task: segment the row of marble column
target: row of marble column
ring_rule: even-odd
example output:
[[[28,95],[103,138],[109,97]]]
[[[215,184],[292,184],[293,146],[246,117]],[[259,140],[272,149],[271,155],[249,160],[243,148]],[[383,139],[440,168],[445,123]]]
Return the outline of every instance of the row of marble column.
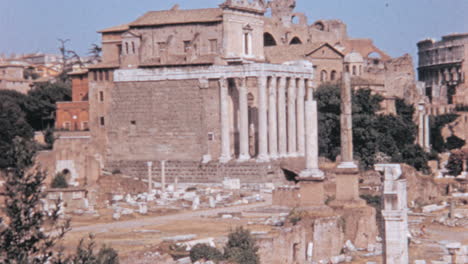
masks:
[[[291,157],[304,156],[305,152],[305,100],[312,100],[312,88],[311,81],[307,79],[292,77],[260,76],[258,79],[258,152],[257,161],[262,162],[266,162],[272,159]],[[246,83],[246,78],[237,78],[234,80],[238,90],[239,110],[240,119],[239,128],[239,161],[245,161],[250,160],[249,145],[248,94],[248,89]],[[227,79],[220,79],[221,136],[221,151],[220,162],[224,163],[231,160],[229,114],[229,85]]]

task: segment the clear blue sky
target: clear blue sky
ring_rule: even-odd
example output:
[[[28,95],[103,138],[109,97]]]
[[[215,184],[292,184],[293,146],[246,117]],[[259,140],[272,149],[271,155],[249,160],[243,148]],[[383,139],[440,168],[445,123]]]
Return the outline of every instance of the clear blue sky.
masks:
[[[99,43],[99,36],[95,31],[108,27],[130,22],[147,11],[154,10],[168,9],[177,3],[183,8],[196,8],[215,7],[224,0],[39,0],[0,0],[0,53],[18,53],[40,52],[57,53],[58,38],[71,39],[68,47],[85,56],[92,43]],[[319,19],[339,19],[347,23],[349,36],[359,38],[372,38],[377,46],[393,56],[399,56],[406,53],[416,56],[416,44],[419,40],[430,37],[439,38],[443,35],[455,32],[468,32],[468,0],[307,0],[297,0],[297,11],[307,13],[310,23]]]

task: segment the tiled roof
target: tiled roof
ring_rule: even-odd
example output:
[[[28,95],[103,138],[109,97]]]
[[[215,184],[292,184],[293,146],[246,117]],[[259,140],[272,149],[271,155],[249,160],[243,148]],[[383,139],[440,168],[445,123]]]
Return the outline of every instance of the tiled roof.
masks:
[[[174,24],[204,23],[213,22],[217,22],[222,21],[222,10],[219,8],[210,8],[206,9],[181,10],[177,9],[173,10],[155,11],[148,12],[133,22],[128,25],[131,27],[148,26],[152,26]]]
[[[86,68],[91,69],[101,69],[108,68],[106,69],[113,68],[119,68],[120,66],[119,62],[117,61],[113,62],[103,62],[96,64],[91,65]]]
[[[98,33],[105,33],[122,32],[128,30],[129,28],[128,24],[122,24],[124,25],[120,25],[108,28],[98,31]]]

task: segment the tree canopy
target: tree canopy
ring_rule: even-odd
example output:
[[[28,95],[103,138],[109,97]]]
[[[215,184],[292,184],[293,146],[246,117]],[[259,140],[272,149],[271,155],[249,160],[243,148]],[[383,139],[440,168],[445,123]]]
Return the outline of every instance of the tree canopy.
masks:
[[[417,131],[417,127],[412,120],[414,110],[413,106],[407,104],[402,100],[397,100],[396,105],[397,111],[397,115],[390,115],[378,114],[381,109],[380,104],[383,99],[381,96],[372,94],[371,89],[360,89],[353,92],[352,103],[353,101],[353,136],[354,152],[355,158],[359,160],[362,167],[367,168],[371,168],[376,162],[404,162],[409,164],[420,170],[427,169],[427,162],[428,156],[423,149],[414,143]],[[319,119],[319,145],[320,155],[333,160],[340,154],[340,87],[336,85],[321,85],[315,93],[315,97],[318,103]]]

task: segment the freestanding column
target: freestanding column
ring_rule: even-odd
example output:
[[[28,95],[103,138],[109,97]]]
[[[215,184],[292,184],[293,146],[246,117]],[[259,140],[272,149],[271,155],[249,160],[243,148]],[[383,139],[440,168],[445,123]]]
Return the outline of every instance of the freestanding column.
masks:
[[[278,125],[279,147],[279,156],[282,157],[286,157],[287,155],[287,138],[286,115],[286,99],[285,95],[286,83],[286,78],[281,76],[278,89]]]
[[[230,145],[229,117],[228,98],[228,83],[226,79],[223,78],[219,80],[220,86],[220,104],[221,112],[220,110],[221,120],[221,155],[219,159],[220,163],[225,163],[231,160]]]
[[[318,130],[317,107],[317,101],[306,101],[305,106],[305,135],[306,133],[305,141],[305,145],[306,169],[298,175],[302,178],[310,177],[319,178],[324,178],[324,173],[319,169],[318,156]]]
[[[239,161],[246,161],[250,159],[249,150],[249,132],[248,109],[248,100],[247,96],[248,92],[246,84],[246,78],[239,78],[237,80],[239,95],[240,129],[240,150]]]
[[[344,81],[341,88],[341,157],[342,161],[338,166],[338,168],[349,168],[353,169],[357,167],[353,159],[353,145],[352,122],[352,101],[351,82],[350,73],[345,71],[343,77]]]
[[[296,112],[296,78],[291,78],[289,82],[288,89],[288,110],[287,108],[288,116],[288,156],[292,157],[297,156],[297,145],[296,137],[297,139],[296,122],[296,117],[297,119]]]
[[[431,148],[430,143],[430,117],[429,115],[425,115],[424,118],[424,149],[428,152],[429,152]]]
[[[164,161],[161,161],[161,184],[162,192],[165,192],[166,188],[166,177],[165,173],[166,171],[165,167],[166,161],[162,160]]]
[[[269,160],[268,153],[268,139],[267,108],[267,93],[266,95],[267,77],[265,76],[260,76],[258,82],[258,112],[259,132],[258,136],[259,140],[259,154],[257,160],[259,162],[266,162]]]
[[[147,161],[148,173],[148,193],[151,193],[153,187],[152,180],[152,168],[153,162],[149,161],[148,163]]]
[[[299,81],[297,97],[297,148],[299,156],[304,156],[305,154],[305,123],[304,125],[305,119],[304,107],[305,87],[304,81],[305,80],[301,79]]]
[[[270,81],[269,90],[269,111],[268,109],[269,125],[268,133],[269,137],[269,150],[270,158],[274,159],[278,158],[278,142],[277,131],[278,131],[277,122],[277,77],[273,76]]]

